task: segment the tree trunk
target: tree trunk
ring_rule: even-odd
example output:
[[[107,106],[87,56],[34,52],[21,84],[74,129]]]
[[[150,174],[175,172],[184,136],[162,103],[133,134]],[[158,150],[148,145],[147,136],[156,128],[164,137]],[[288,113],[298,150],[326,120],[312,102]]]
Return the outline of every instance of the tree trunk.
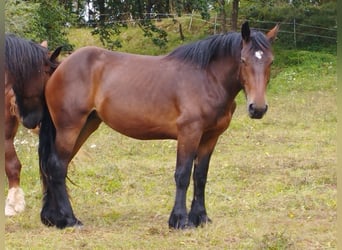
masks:
[[[173,14],[174,10],[174,5],[173,0],[169,0],[169,4],[168,9],[169,7],[169,13]]]
[[[227,15],[225,5],[226,1],[225,0],[221,0],[219,1],[220,9],[220,18],[222,19],[221,26],[221,32],[227,32]]]
[[[105,0],[99,0],[97,1],[99,13],[100,14],[99,19],[101,27],[102,26],[105,24],[106,16],[105,17],[106,11],[105,4]]]
[[[235,31],[237,30],[238,16],[239,0],[233,0],[232,7],[232,11],[231,20],[232,30]]]

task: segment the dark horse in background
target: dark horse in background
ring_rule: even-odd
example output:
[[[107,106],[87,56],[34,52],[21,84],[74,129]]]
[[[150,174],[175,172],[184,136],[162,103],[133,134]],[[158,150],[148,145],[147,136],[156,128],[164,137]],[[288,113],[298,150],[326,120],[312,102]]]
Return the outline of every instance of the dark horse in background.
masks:
[[[52,54],[48,53],[46,40],[41,45],[18,37],[12,34],[6,34],[5,39],[5,169],[9,185],[8,195],[6,200],[5,215],[12,216],[23,211],[25,207],[24,193],[20,186],[20,180],[21,164],[17,156],[14,145],[14,140],[21,118],[19,117],[25,117],[22,122],[25,127],[32,129],[39,125],[41,118],[42,110],[34,103],[41,103],[43,99],[43,93],[35,94],[43,91],[44,85],[58,64],[56,60],[62,47],[57,48]],[[29,116],[25,107],[37,107]]]
[[[210,159],[219,137],[228,127],[236,106],[234,99],[241,90],[245,91],[247,102],[247,108],[250,118],[262,119],[268,108],[265,98],[266,89],[270,76],[270,69],[273,59],[271,44],[278,31],[278,24],[267,33],[251,30],[247,22],[242,25],[241,33],[232,33],[217,35],[178,48],[165,56],[150,56],[113,52],[95,47],[87,47],[80,49],[64,60],[47,82],[45,90],[46,105],[40,131],[39,154],[40,168],[44,194],[41,221],[46,225],[61,228],[83,225],[75,216],[67,193],[66,182],[68,165],[76,153],[89,136],[103,122],[115,130],[127,136],[142,140],[157,139],[177,139],[177,151],[176,168],[174,176],[176,185],[175,202],[168,222],[170,227],[177,228],[194,227],[210,221],[207,215],[205,205],[205,188]],[[189,214],[186,207],[186,196],[191,176],[193,168],[194,194]]]

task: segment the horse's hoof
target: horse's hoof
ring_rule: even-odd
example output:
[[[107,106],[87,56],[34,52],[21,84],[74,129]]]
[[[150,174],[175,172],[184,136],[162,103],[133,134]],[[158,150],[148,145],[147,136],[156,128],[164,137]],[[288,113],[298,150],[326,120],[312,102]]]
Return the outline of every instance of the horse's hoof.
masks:
[[[82,228],[83,224],[83,223],[75,218],[73,219],[70,218],[66,219],[59,219],[58,221],[54,222],[50,219],[45,218],[41,218],[42,223],[47,226],[50,227],[55,226],[60,229],[63,229],[69,227]]]
[[[5,215],[8,216],[14,216],[19,213],[23,212],[25,209],[25,201],[24,194],[23,190],[19,187],[15,188],[13,188],[9,189],[8,194],[6,201],[5,210]]]
[[[56,224],[56,227],[60,229],[63,229],[69,227],[75,227],[77,228],[83,226],[82,222],[78,220],[75,218],[67,218],[63,220],[59,220]]]
[[[187,228],[188,224],[187,223],[187,215],[177,215],[172,212],[169,219],[169,228],[179,229],[183,229]]]
[[[74,224],[74,228],[79,229],[83,228],[83,223],[80,221],[76,219],[77,221],[75,225]]]
[[[42,212],[41,215],[41,222],[45,225],[49,227],[55,226],[60,229],[63,229],[67,227],[74,227],[78,228],[83,226],[82,222],[73,216],[68,217],[59,215],[59,216],[54,215],[56,214],[52,214],[48,215]]]
[[[202,226],[206,224],[210,223],[213,221],[205,214],[198,214],[190,212],[189,215],[189,220],[188,224],[193,226],[194,227]]]

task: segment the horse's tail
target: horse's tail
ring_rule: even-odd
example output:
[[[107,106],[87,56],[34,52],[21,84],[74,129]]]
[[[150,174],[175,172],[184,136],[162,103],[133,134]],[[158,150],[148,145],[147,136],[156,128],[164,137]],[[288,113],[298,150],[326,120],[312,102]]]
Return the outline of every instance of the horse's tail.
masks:
[[[50,170],[48,168],[50,161],[53,161],[55,156],[55,146],[56,130],[46,103],[44,101],[43,115],[42,120],[40,125],[39,138],[39,145],[38,149],[39,159],[40,175],[43,182],[43,186],[44,196],[45,196],[49,182],[49,176],[51,176]]]

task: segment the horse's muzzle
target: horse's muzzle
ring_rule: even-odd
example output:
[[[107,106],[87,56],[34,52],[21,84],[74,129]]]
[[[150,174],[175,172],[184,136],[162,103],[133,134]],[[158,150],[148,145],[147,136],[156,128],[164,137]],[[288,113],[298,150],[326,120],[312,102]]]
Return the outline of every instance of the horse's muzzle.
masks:
[[[37,127],[40,124],[41,120],[41,115],[36,113],[25,116],[25,117],[22,118],[22,123],[24,126],[25,127],[29,129],[33,129]]]
[[[267,111],[268,109],[268,105],[266,104],[262,106],[261,107],[256,105],[252,103],[250,105],[249,103],[248,110],[250,118],[255,119],[261,119]]]

